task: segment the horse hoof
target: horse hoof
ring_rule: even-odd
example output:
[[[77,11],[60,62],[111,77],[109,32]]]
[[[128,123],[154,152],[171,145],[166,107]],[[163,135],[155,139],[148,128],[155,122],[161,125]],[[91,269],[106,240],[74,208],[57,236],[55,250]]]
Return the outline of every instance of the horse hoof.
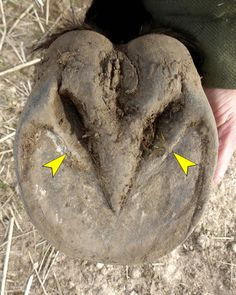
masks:
[[[217,133],[213,115],[201,85],[200,79],[187,50],[179,41],[163,35],[153,34],[139,37],[125,45],[115,47],[107,38],[93,31],[84,30],[65,33],[53,42],[48,49],[38,70],[38,80],[19,122],[15,146],[16,173],[23,201],[32,221],[41,234],[57,248],[70,256],[106,263],[131,264],[154,262],[183,242],[193,229],[200,217],[209,192],[217,156]],[[191,167],[186,177],[173,154],[175,152],[197,163],[196,167]],[[56,175],[52,178],[50,169],[46,169],[43,165],[63,154],[67,155]]]

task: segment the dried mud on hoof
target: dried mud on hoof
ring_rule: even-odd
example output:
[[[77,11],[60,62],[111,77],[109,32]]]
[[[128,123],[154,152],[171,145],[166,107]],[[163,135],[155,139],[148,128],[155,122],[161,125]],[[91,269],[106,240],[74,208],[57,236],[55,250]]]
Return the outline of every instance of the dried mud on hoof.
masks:
[[[115,47],[107,38],[95,32],[84,30],[66,33],[53,42],[47,50],[42,63],[38,69],[36,86],[24,110],[19,123],[15,147],[16,172],[24,204],[33,222],[43,236],[67,255],[83,259],[107,263],[130,264],[153,262],[173,249],[187,238],[193,229],[200,217],[210,189],[217,153],[217,139],[215,121],[201,85],[200,79],[187,50],[179,41],[163,35],[153,34],[140,37],[124,45]],[[173,155],[173,151],[197,163],[196,167],[191,167],[186,177]],[[56,175],[52,178],[50,170],[42,165],[64,154],[66,156]]]

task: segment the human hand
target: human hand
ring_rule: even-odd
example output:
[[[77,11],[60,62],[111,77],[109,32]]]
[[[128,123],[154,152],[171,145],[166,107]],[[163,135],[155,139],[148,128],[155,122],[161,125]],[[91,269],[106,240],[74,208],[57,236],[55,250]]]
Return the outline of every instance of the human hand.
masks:
[[[236,89],[233,90],[231,89],[204,88],[205,92],[213,111],[218,131],[219,144],[218,157],[218,161],[214,177],[214,183],[218,185],[221,181],[226,171],[233,153],[236,149]]]

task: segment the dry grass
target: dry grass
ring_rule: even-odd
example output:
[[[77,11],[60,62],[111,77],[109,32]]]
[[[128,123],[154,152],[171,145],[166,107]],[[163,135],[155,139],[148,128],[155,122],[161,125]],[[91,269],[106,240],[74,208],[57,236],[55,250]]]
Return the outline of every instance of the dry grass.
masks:
[[[0,272],[1,294],[88,294],[167,294],[180,295],[184,294],[201,295],[236,294],[236,255],[235,251],[236,235],[236,210],[235,206],[236,194],[236,157],[234,157],[225,179],[217,191],[213,193],[204,218],[192,236],[183,245],[166,257],[154,264],[134,267],[107,266],[69,258],[60,253],[41,237],[28,219],[18,194],[13,167],[13,142],[18,119],[33,85],[33,65],[39,61],[40,56],[31,56],[30,47],[38,40],[45,37],[59,25],[63,18],[70,10],[69,0],[58,1],[50,0],[0,0],[0,9],[1,13],[0,24],[0,168]],[[85,1],[77,1],[77,14],[83,14]]]

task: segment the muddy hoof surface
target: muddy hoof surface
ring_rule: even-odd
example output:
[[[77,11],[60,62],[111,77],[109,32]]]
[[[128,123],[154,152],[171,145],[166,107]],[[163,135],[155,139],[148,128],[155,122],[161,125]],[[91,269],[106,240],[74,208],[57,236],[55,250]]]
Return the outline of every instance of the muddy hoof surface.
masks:
[[[152,34],[140,37],[124,45],[115,48],[110,41],[98,33],[84,30],[66,33],[57,39],[48,49],[38,71],[38,81],[19,122],[15,147],[16,171],[24,204],[33,222],[43,236],[59,249],[68,255],[88,260],[109,263],[129,264],[153,262],[173,249],[187,238],[199,219],[208,195],[215,166],[217,150],[217,140],[215,123],[211,110],[201,86],[200,80],[187,49],[175,39],[162,35]],[[186,177],[174,157],[173,151],[197,163],[197,167],[191,167]],[[67,155],[55,177],[51,177],[51,170],[41,166],[63,154]]]

